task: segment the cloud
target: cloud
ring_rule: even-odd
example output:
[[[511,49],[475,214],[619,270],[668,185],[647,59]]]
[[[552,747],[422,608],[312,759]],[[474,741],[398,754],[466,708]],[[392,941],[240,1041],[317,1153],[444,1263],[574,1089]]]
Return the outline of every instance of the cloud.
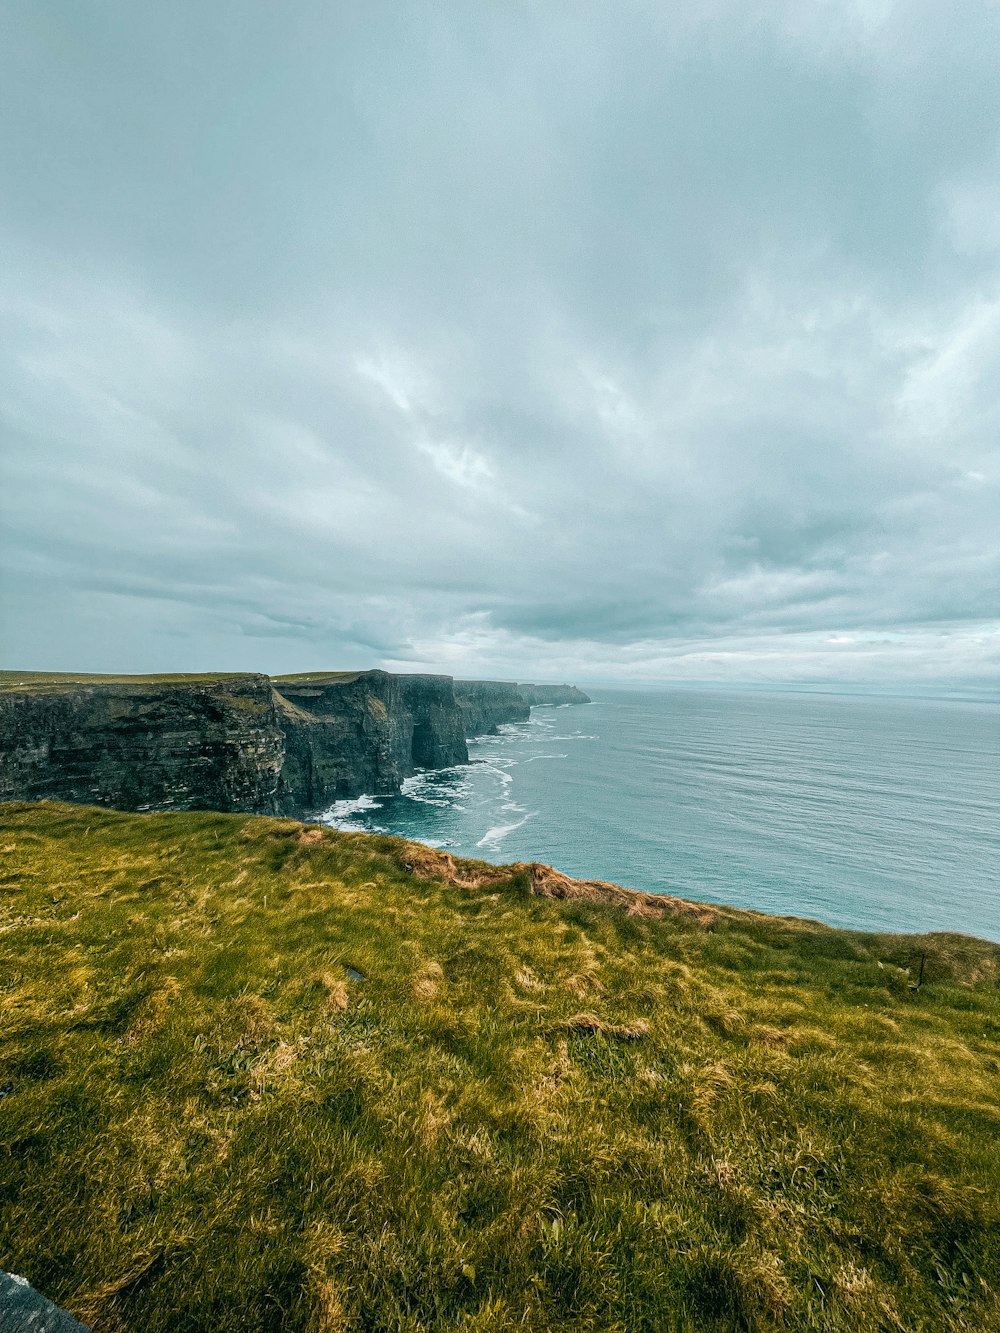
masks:
[[[378,664],[559,679],[982,679],[995,673],[1000,580],[1000,257],[995,237],[996,8],[880,2],[746,5],[710,0],[674,12],[651,4],[553,9],[376,8],[362,20],[318,2],[287,12],[253,4],[235,25],[224,6],[137,7],[86,2],[58,15],[44,7],[8,17],[0,77],[15,113],[0,120],[0,165],[9,184],[0,214],[0,400],[4,643],[9,666],[91,669],[285,669]]]
[[[461,487],[472,490],[482,489],[495,474],[486,459],[467,445],[458,445],[422,439],[416,447],[430,458],[435,468],[443,477]]]

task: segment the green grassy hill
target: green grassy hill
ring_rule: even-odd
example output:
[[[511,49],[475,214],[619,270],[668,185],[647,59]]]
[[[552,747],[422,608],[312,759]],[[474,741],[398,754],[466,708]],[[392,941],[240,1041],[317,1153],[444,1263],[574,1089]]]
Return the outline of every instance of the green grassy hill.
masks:
[[[132,815],[46,804],[0,806],[0,1266],[20,1273],[102,1333],[282,1330],[690,1330],[995,1330],[1000,1328],[1000,947],[960,936],[886,937],[578,885],[541,870],[464,863],[393,839],[341,834],[282,820],[208,814]]]

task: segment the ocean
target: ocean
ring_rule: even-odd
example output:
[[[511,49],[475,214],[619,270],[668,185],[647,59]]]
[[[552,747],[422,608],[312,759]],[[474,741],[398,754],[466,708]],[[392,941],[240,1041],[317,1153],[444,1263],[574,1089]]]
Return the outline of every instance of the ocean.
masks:
[[[415,775],[398,794],[338,802],[321,819],[338,828],[390,832],[491,862],[542,860],[575,877],[604,879],[643,890],[822,920],[832,925],[883,931],[949,930],[1000,940],[1000,704],[936,699],[676,688],[653,692],[590,690],[592,705],[534,708],[530,720],[469,743],[469,764]]]

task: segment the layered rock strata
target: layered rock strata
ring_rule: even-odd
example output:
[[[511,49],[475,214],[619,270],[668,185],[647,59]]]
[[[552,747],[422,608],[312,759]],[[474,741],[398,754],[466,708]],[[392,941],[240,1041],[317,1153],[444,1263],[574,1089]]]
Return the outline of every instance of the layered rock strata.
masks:
[[[284,757],[279,786],[279,805],[286,814],[318,810],[337,800],[368,793],[398,792],[401,782],[419,768],[443,768],[468,760],[463,722],[450,676],[394,675],[379,670],[343,676],[274,679],[273,685],[278,721],[284,737]]]
[[[274,678],[252,673],[213,677],[100,678],[30,677],[21,682],[9,672],[0,686],[0,800],[56,799],[134,810],[205,809],[302,816],[325,808],[338,799],[395,791],[417,769],[446,767],[467,761],[466,737],[495,732],[500,724],[527,720],[532,702],[584,702],[587,698],[571,687],[525,687],[499,681],[454,681],[448,676],[392,674],[377,670]]]
[[[262,675],[242,675],[213,680],[57,684],[0,690],[0,800],[54,799],[111,806],[122,810],[203,809],[276,813],[284,746],[269,678]]]
[[[455,680],[454,685],[455,696],[462,713],[466,737],[495,734],[499,725],[526,721],[530,715],[530,706],[521,693],[518,685],[512,682]]]

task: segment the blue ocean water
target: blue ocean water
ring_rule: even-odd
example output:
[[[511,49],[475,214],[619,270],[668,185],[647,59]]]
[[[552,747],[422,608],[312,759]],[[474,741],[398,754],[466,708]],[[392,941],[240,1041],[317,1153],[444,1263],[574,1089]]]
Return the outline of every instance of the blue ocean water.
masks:
[[[386,831],[491,861],[542,860],[574,876],[608,879],[634,888],[818,919],[837,926],[896,931],[952,930],[1000,940],[1000,705],[987,702],[677,688],[658,692],[592,691],[593,704],[533,709],[530,721],[470,743],[470,764],[415,776],[400,794],[338,803],[322,818],[336,827]]]

